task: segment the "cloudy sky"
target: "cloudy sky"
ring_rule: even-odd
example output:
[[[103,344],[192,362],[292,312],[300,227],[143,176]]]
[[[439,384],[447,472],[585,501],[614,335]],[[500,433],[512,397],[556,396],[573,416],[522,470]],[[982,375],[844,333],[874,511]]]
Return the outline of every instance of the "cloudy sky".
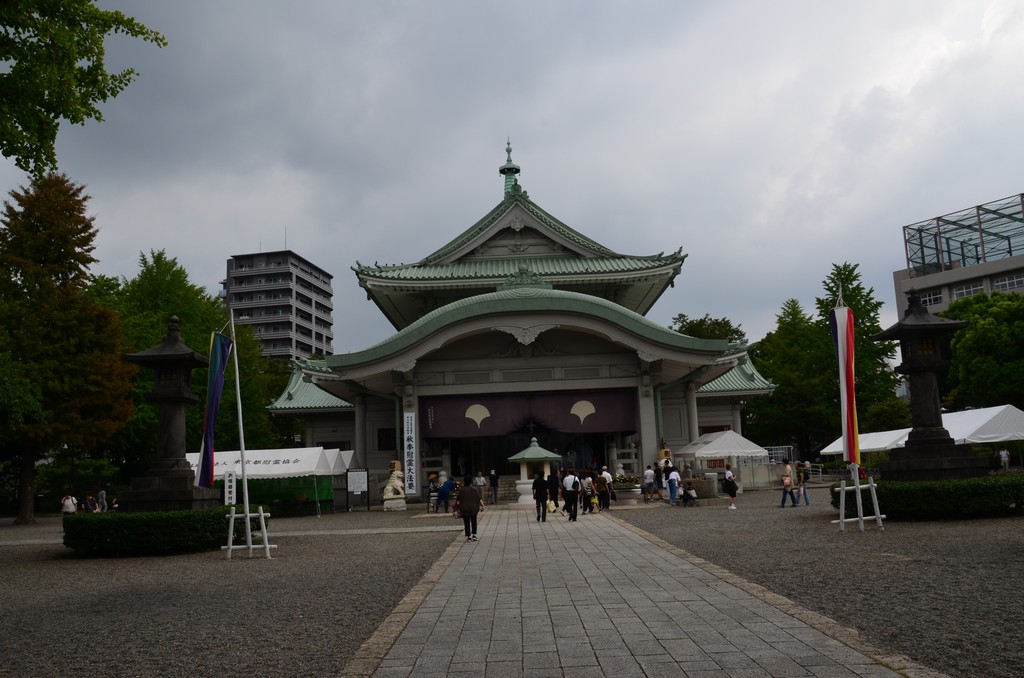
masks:
[[[729,317],[755,341],[771,330],[784,301],[796,297],[809,311],[833,263],[854,262],[885,305],[882,326],[896,322],[892,272],[905,266],[901,226],[1024,191],[1024,9],[1011,0],[806,2],[636,0],[273,2],[261,0],[102,0],[101,7],[124,11],[167,36],[167,48],[116,37],[108,41],[108,68],[136,67],[137,81],[103,107],[105,122],[62,128],[57,145],[61,169],[88,187],[99,233],[94,272],[133,278],[140,253],[163,249],[187,269],[193,281],[217,293],[230,255],[290,248],[335,275],[335,353],[359,350],[388,336],[392,329],[360,290],[351,268],[356,262],[407,263],[419,260],[474,223],[502,199],[501,166],[507,137],[530,197],[561,220],[617,252],[642,256],[682,248],[688,255],[681,274],[648,316],[667,326],[675,315]],[[12,161],[0,158],[0,187],[6,192],[28,182]]]

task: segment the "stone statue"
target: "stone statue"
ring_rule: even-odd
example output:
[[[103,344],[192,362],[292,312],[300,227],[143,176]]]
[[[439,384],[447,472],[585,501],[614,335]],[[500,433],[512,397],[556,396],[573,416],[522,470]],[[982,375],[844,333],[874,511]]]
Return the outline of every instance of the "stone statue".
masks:
[[[388,480],[383,490],[383,499],[405,498],[404,479],[401,462],[396,459],[391,461],[389,465],[390,475]]]

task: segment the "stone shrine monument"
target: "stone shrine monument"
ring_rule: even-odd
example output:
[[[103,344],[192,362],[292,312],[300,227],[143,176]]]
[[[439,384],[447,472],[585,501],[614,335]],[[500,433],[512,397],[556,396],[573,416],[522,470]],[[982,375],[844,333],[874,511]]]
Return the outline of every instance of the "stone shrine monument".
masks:
[[[407,509],[404,485],[404,479],[401,462],[397,459],[390,461],[389,468],[390,471],[389,478],[384,487],[382,492],[385,511],[403,511]]]
[[[220,490],[194,487],[195,475],[186,459],[185,422],[185,406],[198,402],[199,398],[191,391],[191,370],[208,366],[208,359],[194,351],[181,341],[179,317],[170,318],[167,335],[162,343],[143,351],[126,355],[125,360],[155,370],[154,389],[146,398],[159,405],[158,431],[156,443],[156,459],[145,476],[132,478],[129,491],[119,496],[119,510],[131,512],[189,510],[214,507],[220,504]]]
[[[954,479],[980,476],[987,474],[988,460],[974,456],[972,445],[957,445],[943,425],[939,393],[939,375],[948,368],[949,338],[953,333],[966,326],[967,322],[942,318],[928,312],[914,289],[907,292],[908,305],[903,318],[893,326],[871,337],[874,341],[900,340],[903,363],[895,368],[896,373],[907,375],[911,402],[912,428],[903,447],[890,450],[889,461],[882,467],[884,479],[897,481]]]

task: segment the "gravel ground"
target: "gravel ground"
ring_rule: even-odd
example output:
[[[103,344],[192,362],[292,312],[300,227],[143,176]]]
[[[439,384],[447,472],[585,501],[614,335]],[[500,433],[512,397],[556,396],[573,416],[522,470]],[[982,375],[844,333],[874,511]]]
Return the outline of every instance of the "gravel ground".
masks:
[[[401,532],[402,528],[461,527],[461,522],[414,518],[419,512],[391,513],[375,512],[274,520],[270,524],[271,543],[279,546],[270,561],[235,554],[230,562],[217,552],[161,558],[77,559],[62,545],[0,546],[0,676],[166,676],[339,675],[340,669],[456,537],[456,531]],[[0,524],[0,541],[60,538],[60,519],[48,519],[33,527]],[[364,534],[343,534],[343,530],[365,530]]]
[[[762,491],[739,495],[735,512],[717,504],[690,509],[660,507],[656,510],[613,511],[614,516],[651,533],[684,550],[854,629],[873,646],[905,655],[926,666],[952,676],[998,678],[1024,675],[1024,642],[1019,623],[1024,609],[1024,588],[1020,580],[1024,553],[1024,518],[951,522],[917,523],[886,522],[881,532],[871,521],[861,533],[856,524],[848,524],[843,534],[830,522],[837,514],[827,503],[827,490],[811,490],[812,506],[778,509],[779,493]]]
[[[87,560],[74,558],[63,546],[51,544],[6,545],[2,542],[60,539],[60,519],[44,519],[38,526],[15,526],[0,520],[0,676],[64,676],[68,675],[151,676],[336,675],[374,630],[460,533],[461,522],[416,511],[387,513],[375,511],[271,521],[271,541],[279,546],[272,560],[208,553],[162,558]],[[1024,676],[1024,649],[1019,628],[1024,592],[1019,580],[1024,554],[1024,518],[948,523],[887,523],[881,532],[871,522],[862,534],[854,524],[839,534],[823,490],[816,490],[810,507],[778,509],[776,492],[749,492],[739,496],[737,512],[718,504],[686,509],[659,506],[651,510],[617,510],[612,515],[654,534],[680,548],[852,628],[878,648],[897,652],[951,676]]]

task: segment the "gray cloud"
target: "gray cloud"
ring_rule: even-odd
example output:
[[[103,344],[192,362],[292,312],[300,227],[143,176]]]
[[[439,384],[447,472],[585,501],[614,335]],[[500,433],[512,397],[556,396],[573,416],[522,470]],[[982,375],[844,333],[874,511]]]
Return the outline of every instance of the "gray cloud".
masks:
[[[666,325],[675,314],[728,316],[756,340],[772,329],[783,300],[796,297],[809,311],[833,262],[859,263],[865,280],[887,304],[882,324],[894,322],[891,272],[903,265],[901,225],[1024,190],[1017,179],[1023,150],[1015,132],[1024,106],[1024,31],[1021,13],[1012,2],[710,3],[577,1],[302,3],[180,1],[172,3],[103,3],[131,14],[169,38],[167,49],[114,37],[107,45],[111,67],[136,67],[139,80],[103,107],[106,122],[62,130],[57,147],[63,170],[88,186],[100,230],[97,272],[132,277],[140,250],[165,249],[188,269],[194,281],[217,291],[228,255],[291,247],[335,275],[338,351],[359,350],[390,332],[349,271],[355,261],[396,263],[418,260],[472,224],[500,200],[505,138],[511,137],[524,188],[548,211],[616,251],[638,255],[682,248],[690,255],[676,284],[653,309],[651,318]],[[26,180],[8,160],[0,164],[0,185],[14,188]]]

